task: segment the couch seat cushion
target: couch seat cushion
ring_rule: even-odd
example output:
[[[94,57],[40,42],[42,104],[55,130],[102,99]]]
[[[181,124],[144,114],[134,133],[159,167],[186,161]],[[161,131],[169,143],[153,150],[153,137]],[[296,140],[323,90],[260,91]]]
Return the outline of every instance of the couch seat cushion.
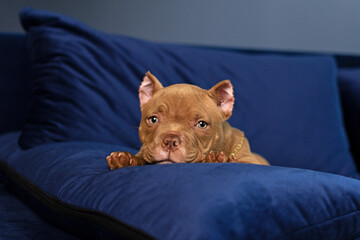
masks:
[[[109,171],[105,158],[109,151],[116,149],[131,150],[121,146],[84,142],[70,142],[45,144],[23,151],[17,144],[18,134],[8,134],[0,137],[0,165],[1,174],[6,176],[10,185],[20,184],[22,191],[32,189],[25,202],[31,203],[32,198],[38,199],[43,205],[37,205],[36,210],[46,216],[49,212],[60,215],[47,219],[83,237],[111,238],[122,237],[142,239],[214,239],[353,239],[360,236],[360,181],[355,179],[332,174],[293,168],[230,163],[216,164],[177,164],[130,167]]]

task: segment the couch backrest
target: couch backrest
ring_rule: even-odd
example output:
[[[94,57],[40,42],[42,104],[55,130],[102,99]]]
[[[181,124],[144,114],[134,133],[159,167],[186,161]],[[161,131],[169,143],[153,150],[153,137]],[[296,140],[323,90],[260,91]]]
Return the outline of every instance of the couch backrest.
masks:
[[[31,101],[31,73],[30,62],[27,51],[24,34],[1,33],[0,36],[0,133],[21,130],[29,112]],[[353,132],[358,130],[354,124],[354,114],[353,107],[343,106],[346,129],[350,139],[350,143],[354,157],[359,161],[360,157],[360,151],[356,150],[359,140],[358,134]],[[350,69],[360,69],[360,56],[336,56],[339,68],[347,70]],[[345,102],[344,96],[342,96],[343,104],[349,105],[349,101]],[[261,53],[257,51],[245,51],[248,53]]]
[[[20,130],[27,116],[31,99],[30,74],[30,61],[29,61],[25,43],[25,34],[0,34],[0,133],[12,131]]]

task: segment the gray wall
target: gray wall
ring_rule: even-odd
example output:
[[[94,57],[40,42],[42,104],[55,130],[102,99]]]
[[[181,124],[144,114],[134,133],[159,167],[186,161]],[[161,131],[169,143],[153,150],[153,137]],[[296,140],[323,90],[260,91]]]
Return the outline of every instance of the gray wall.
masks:
[[[0,31],[22,32],[17,16],[20,9],[24,6],[46,9],[72,16],[96,28],[106,32],[118,33],[158,41],[230,47],[281,50],[287,50],[355,54],[360,55],[360,0],[100,0],[0,0]]]

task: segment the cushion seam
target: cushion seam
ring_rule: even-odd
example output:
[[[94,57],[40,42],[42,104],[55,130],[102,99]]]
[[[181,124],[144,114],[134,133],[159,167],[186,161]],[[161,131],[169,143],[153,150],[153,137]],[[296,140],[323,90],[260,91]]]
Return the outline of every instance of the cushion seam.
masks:
[[[96,210],[91,210],[84,208],[71,205],[62,201],[61,200],[46,193],[33,183],[22,176],[14,170],[5,162],[0,159],[0,171],[4,173],[11,181],[20,186],[22,190],[27,192],[34,198],[42,203],[47,207],[58,213],[66,216],[70,218],[76,219],[84,222],[94,224],[110,232],[119,236],[124,235],[132,239],[156,239],[150,235],[111,216]],[[5,182],[5,184],[9,186],[9,184]]]

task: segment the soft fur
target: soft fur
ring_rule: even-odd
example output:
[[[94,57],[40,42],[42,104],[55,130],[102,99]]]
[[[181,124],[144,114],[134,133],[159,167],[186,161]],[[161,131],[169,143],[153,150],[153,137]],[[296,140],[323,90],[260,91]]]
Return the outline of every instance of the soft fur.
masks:
[[[183,163],[206,162],[236,162],[269,165],[269,163],[262,157],[251,152],[249,144],[242,131],[230,126],[227,120],[232,114],[234,99],[233,88],[230,80],[225,80],[217,84],[209,90],[205,90],[193,85],[185,84],[176,84],[164,88],[160,82],[155,76],[148,72],[144,78],[139,90],[139,95],[142,117],[139,129],[139,136],[143,145],[140,150],[135,156],[127,152],[113,152],[107,157],[108,165],[113,169],[130,166],[160,163]]]

